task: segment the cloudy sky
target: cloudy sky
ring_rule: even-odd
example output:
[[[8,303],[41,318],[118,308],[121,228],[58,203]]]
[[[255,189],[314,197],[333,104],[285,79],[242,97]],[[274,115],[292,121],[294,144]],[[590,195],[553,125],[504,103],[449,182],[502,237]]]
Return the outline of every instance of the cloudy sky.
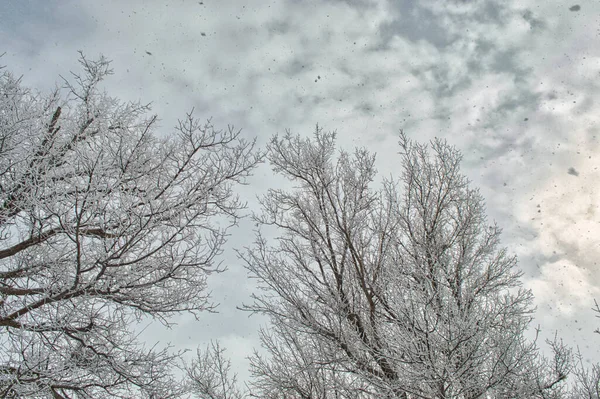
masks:
[[[403,128],[410,138],[423,140],[441,136],[464,151],[463,170],[486,197],[489,215],[504,228],[503,243],[519,256],[527,286],[533,290],[538,308],[535,321],[549,337],[557,331],[568,344],[579,345],[586,358],[598,360],[600,337],[592,332],[600,323],[591,311],[595,298],[600,300],[600,123],[596,106],[600,101],[600,2],[588,0],[417,0],[271,0],[171,0],[88,0],[4,0],[0,12],[0,61],[30,85],[46,91],[77,68],[78,49],[91,58],[103,54],[113,61],[114,75],[104,84],[109,93],[124,100],[150,101],[162,120],[162,134],[172,132],[177,119],[193,108],[197,117],[212,118],[216,126],[234,125],[263,144],[271,135],[289,130],[304,135],[312,134],[315,124],[337,131],[341,147],[364,146],[378,154],[378,169],[386,176],[398,171],[398,131]],[[184,316],[172,331],[150,326],[144,336],[150,341],[165,340],[189,349],[218,338],[228,348],[242,379],[246,377],[244,357],[256,346],[256,330],[263,321],[235,309],[248,299],[253,287],[231,249],[251,243],[248,222],[232,233],[224,259],[230,271],[211,280],[214,298],[221,303],[219,315],[208,314],[196,321]],[[269,187],[271,171],[264,166],[242,192],[252,206],[255,195]]]

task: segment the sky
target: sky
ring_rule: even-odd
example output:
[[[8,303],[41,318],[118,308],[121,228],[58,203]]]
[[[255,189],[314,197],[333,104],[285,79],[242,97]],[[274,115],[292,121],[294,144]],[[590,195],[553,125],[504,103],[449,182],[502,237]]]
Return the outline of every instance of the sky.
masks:
[[[61,77],[78,70],[78,50],[92,59],[102,54],[111,60],[115,74],[103,84],[109,94],[127,101],[151,102],[161,121],[160,134],[171,134],[176,121],[192,109],[198,118],[211,118],[216,126],[234,125],[263,145],[272,135],[286,131],[311,136],[317,123],[326,130],[337,130],[339,145],[347,150],[360,145],[377,154],[377,168],[384,177],[399,173],[398,132],[402,128],[409,137],[423,142],[439,136],[464,152],[463,171],[485,196],[489,218],[504,228],[502,243],[518,256],[526,287],[533,290],[537,311],[532,326],[541,326],[543,338],[558,335],[567,343],[580,348],[586,360],[600,361],[600,336],[592,333],[600,324],[591,309],[600,295],[600,117],[596,109],[600,99],[600,3],[596,1],[532,0],[275,0],[206,0],[202,1],[114,0],[3,0],[0,15],[0,65],[23,77],[24,84],[49,91]],[[222,260],[230,269],[209,281],[219,313],[202,315],[198,321],[184,315],[176,320],[178,325],[169,330],[150,324],[142,336],[149,342],[170,342],[178,348],[191,349],[217,339],[225,346],[242,381],[248,377],[246,356],[258,345],[257,329],[267,321],[236,309],[249,301],[254,288],[233,249],[252,244],[251,223],[246,220],[232,232]],[[266,164],[240,193],[252,209],[257,197],[276,182]]]

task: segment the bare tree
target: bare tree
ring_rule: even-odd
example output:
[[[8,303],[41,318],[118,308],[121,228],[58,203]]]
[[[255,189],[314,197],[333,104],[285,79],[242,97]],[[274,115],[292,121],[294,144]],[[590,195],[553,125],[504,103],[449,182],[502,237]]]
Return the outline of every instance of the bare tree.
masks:
[[[221,347],[219,343],[212,343],[203,351],[197,350],[197,358],[186,369],[187,374],[190,386],[189,391],[195,395],[198,399],[241,399],[245,397],[245,393],[238,388],[236,374],[231,373],[231,361],[224,356],[225,349]]]
[[[311,366],[332,370],[350,376],[360,376],[371,392],[369,397],[388,398],[512,398],[559,397],[570,363],[566,348],[557,343],[555,360],[541,358],[535,342],[526,341],[523,334],[531,322],[532,294],[522,287],[515,257],[499,247],[500,227],[487,223],[483,199],[460,172],[461,154],[443,140],[435,140],[428,146],[414,143],[401,134],[400,180],[387,180],[379,190],[371,187],[376,176],[375,157],[362,148],[352,154],[336,150],[334,133],[323,133],[318,126],[313,141],[288,134],[273,138],[268,148],[268,157],[274,169],[295,184],[294,190],[270,190],[262,200],[263,212],[255,218],[272,239],[259,232],[255,246],[240,254],[263,290],[246,309],[270,316],[278,343],[269,338],[263,339],[274,363],[258,363],[254,370],[263,387],[269,384],[275,389],[286,376],[286,358],[278,356],[279,344],[316,356]],[[307,386],[302,382],[293,397],[336,397],[331,389],[326,395],[306,396],[300,393]]]
[[[167,350],[143,347],[130,327],[146,315],[168,324],[170,315],[183,312],[197,313],[213,307],[205,288],[207,275],[224,269],[214,260],[220,253],[227,229],[234,224],[243,205],[233,193],[233,185],[243,182],[260,159],[252,142],[246,142],[235,129],[217,130],[209,123],[201,123],[189,113],[169,138],[155,136],[157,117],[148,115],[149,107],[138,103],[123,103],[104,94],[97,86],[111,71],[107,59],[92,61],[81,56],[82,75],[74,74],[64,86],[46,97],[22,86],[21,82],[4,69],[0,77],[0,397],[33,398],[169,397],[179,393],[173,383],[173,365],[178,355]]]
[[[574,379],[570,393],[571,394],[570,398],[575,399],[600,399],[600,365],[596,363],[589,366],[585,364],[582,354],[579,351],[576,356],[576,363],[573,371]]]
[[[572,373],[574,377],[574,380],[571,385],[570,398],[575,399],[600,399],[600,364],[598,363],[586,364],[582,353],[578,350],[575,356],[575,364]],[[596,315],[596,317],[600,317],[600,306],[596,300],[594,300],[594,308],[591,309]],[[593,333],[600,334],[600,329],[596,329]]]
[[[267,354],[261,354],[257,352],[250,358],[252,379],[249,384],[250,388],[249,396],[253,397],[271,399],[325,399],[329,398],[346,399],[359,399],[373,398],[374,392],[366,385],[361,377],[338,366],[337,353],[328,353],[329,346],[321,344],[318,338],[311,340],[311,336],[302,335],[278,319],[270,328],[261,330],[260,338],[262,346]]]

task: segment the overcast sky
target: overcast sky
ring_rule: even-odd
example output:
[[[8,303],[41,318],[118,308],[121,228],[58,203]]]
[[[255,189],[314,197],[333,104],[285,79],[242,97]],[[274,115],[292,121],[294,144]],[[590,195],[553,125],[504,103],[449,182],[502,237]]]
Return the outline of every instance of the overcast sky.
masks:
[[[600,337],[592,332],[600,323],[591,311],[595,299],[600,300],[600,159],[599,148],[600,2],[588,0],[570,3],[559,0],[323,0],[319,1],[283,0],[206,0],[202,1],[102,0],[3,0],[0,9],[0,53],[6,52],[0,63],[22,77],[26,84],[48,91],[61,76],[77,70],[78,49],[91,58],[103,54],[113,61],[114,75],[104,84],[109,93],[124,100],[150,101],[162,120],[161,134],[169,134],[177,119],[193,108],[197,117],[212,118],[216,126],[234,125],[263,144],[271,135],[289,130],[311,136],[316,123],[328,130],[337,130],[341,147],[364,146],[378,154],[377,167],[384,176],[398,172],[398,129],[419,141],[441,136],[464,152],[463,170],[486,197],[489,216],[504,228],[503,244],[519,256],[526,284],[534,292],[538,309],[535,321],[549,337],[556,331],[568,344],[579,345],[586,358],[599,360]],[[195,348],[217,338],[227,347],[243,380],[247,375],[245,358],[257,344],[256,333],[261,320],[235,309],[248,300],[253,287],[232,250],[251,243],[251,226],[247,222],[232,233],[224,259],[230,271],[211,280],[214,298],[221,303],[219,315],[206,314],[198,322],[185,317],[170,331],[151,326],[144,336],[151,342],[159,339],[182,348]],[[242,193],[251,205],[273,180],[269,167],[262,167]]]

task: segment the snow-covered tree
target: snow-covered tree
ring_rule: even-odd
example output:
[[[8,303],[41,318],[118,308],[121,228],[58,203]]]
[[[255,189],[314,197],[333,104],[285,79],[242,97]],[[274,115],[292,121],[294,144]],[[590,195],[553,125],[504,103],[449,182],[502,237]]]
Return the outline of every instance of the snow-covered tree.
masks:
[[[532,294],[522,287],[515,257],[499,247],[500,227],[487,222],[483,198],[460,171],[461,153],[441,139],[426,145],[417,144],[401,134],[398,180],[386,180],[380,188],[374,188],[375,157],[362,148],[351,154],[336,149],[334,134],[317,129],[313,140],[289,134],[271,139],[267,155],[275,171],[296,184],[293,190],[272,189],[262,199],[262,213],[255,217],[265,234],[259,233],[255,245],[240,254],[263,290],[246,309],[268,315],[275,329],[262,340],[271,357],[254,359],[255,386],[275,398],[352,398],[364,393],[371,398],[549,398],[559,396],[570,365],[568,351],[556,342],[554,359],[541,358],[537,345],[523,337],[532,317]],[[314,393],[313,386],[344,382],[348,384]]]
[[[192,361],[190,365],[186,366],[186,371],[189,387],[188,391],[194,395],[197,399],[241,399],[245,397],[245,393],[239,389],[236,374],[231,372],[231,361],[225,357],[225,349],[221,347],[219,343],[214,342],[204,350],[197,350],[197,358]]]
[[[585,361],[582,353],[578,350],[575,356],[575,363],[571,374],[573,374],[570,395],[569,399],[600,399],[600,363],[595,363],[589,364]],[[600,317],[600,306],[596,299],[594,301],[594,307],[592,310],[596,315],[596,317]],[[600,329],[596,329],[593,333],[600,334]]]
[[[265,353],[256,352],[250,359],[252,376],[249,393],[251,397],[270,399],[325,399],[329,398],[360,399],[374,398],[374,393],[361,377],[352,372],[348,372],[343,368],[338,366],[336,353],[325,353],[330,349],[328,345],[323,345],[318,336],[309,336],[301,334],[283,323],[274,323],[267,329],[262,329],[260,333],[260,340]]]
[[[89,60],[81,56],[82,71],[47,96],[27,88],[6,69],[0,71],[0,398],[90,398],[139,397],[166,398],[179,392],[171,383],[177,353],[141,345],[131,327],[143,317],[153,317],[168,325],[170,316],[184,311],[196,314],[213,306],[205,289],[207,275],[224,269],[214,260],[221,252],[227,229],[234,224],[243,205],[232,191],[235,184],[242,183],[260,159],[252,142],[245,141],[236,129],[216,130],[211,123],[201,123],[189,113],[168,138],[157,135],[157,117],[149,114],[149,107],[138,103],[124,103],[101,92],[98,85],[111,71],[107,59]]]

